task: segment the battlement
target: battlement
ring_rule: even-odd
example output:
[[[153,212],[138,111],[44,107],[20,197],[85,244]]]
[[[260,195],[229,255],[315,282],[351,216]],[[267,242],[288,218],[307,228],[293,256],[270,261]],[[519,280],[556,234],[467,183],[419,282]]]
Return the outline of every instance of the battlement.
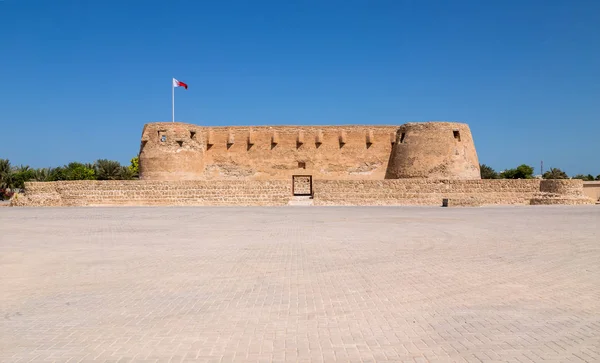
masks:
[[[369,147],[376,143],[395,143],[397,126],[362,126],[358,125],[338,126],[268,126],[228,127],[206,127],[182,123],[160,122],[145,125],[142,136],[142,142],[162,143],[164,145],[175,145],[174,142],[197,142],[203,145],[208,149],[219,144],[225,145],[230,147],[234,145],[245,145],[248,149],[260,142],[274,148],[278,145],[294,146],[298,148],[311,145],[318,148],[324,144],[335,143],[337,147],[341,148],[348,144],[357,142]]]

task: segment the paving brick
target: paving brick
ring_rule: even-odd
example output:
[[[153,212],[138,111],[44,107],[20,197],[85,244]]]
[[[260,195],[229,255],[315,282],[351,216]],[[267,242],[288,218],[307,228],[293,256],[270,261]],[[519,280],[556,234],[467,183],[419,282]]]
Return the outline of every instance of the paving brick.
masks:
[[[593,206],[570,207],[501,207],[456,209],[404,207],[250,208],[0,208],[0,362],[298,362],[443,361],[462,362],[600,361],[600,208]]]

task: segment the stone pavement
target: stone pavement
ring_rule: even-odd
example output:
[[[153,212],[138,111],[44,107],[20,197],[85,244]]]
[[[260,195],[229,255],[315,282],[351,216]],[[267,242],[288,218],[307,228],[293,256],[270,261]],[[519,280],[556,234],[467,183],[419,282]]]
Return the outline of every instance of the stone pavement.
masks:
[[[430,208],[406,207],[154,208],[4,208],[0,209],[0,362],[380,362],[452,362],[531,361],[600,362],[600,207],[559,207]]]

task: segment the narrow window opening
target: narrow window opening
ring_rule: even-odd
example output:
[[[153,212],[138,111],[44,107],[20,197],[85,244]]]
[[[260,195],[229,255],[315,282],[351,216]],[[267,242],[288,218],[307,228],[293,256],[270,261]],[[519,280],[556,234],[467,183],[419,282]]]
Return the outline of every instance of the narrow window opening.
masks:
[[[461,140],[460,136],[460,132],[458,130],[454,130],[453,133],[455,139],[460,142]]]
[[[196,132],[194,131],[190,131],[190,138],[193,139],[195,138]]]
[[[403,143],[405,138],[405,133],[403,133],[401,134],[400,143]]]
[[[166,142],[167,138],[166,139],[166,135],[162,135],[160,138],[161,143],[162,142]]]
[[[177,141],[177,142],[181,148],[183,145],[183,141]]]
[[[299,161],[298,164],[298,168],[302,169],[306,169],[306,162],[303,161]]]

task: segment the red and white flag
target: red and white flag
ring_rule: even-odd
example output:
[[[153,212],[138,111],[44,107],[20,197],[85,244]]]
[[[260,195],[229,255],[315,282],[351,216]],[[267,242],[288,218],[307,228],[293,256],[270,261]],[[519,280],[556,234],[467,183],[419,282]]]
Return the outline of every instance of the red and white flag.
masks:
[[[173,87],[183,87],[187,90],[188,89],[188,85],[186,83],[179,81],[174,78],[173,79]]]

